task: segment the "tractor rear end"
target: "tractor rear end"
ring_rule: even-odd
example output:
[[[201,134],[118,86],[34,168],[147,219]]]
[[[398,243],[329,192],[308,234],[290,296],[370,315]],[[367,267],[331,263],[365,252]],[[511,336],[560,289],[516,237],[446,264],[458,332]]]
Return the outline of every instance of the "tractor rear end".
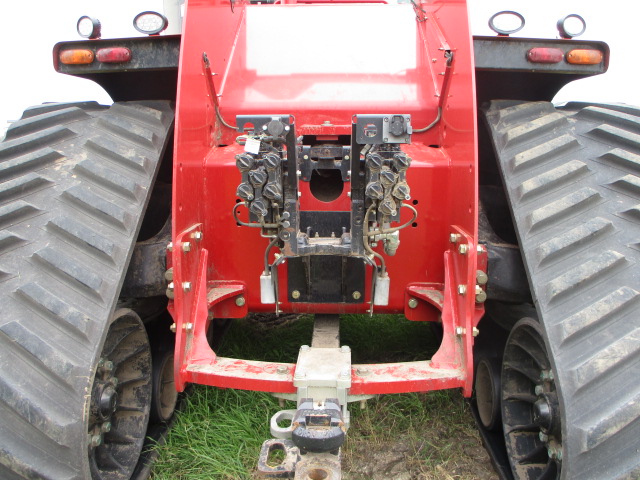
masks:
[[[176,384],[180,390],[188,383],[266,391],[297,402],[298,410],[278,412],[277,419],[290,419],[290,428],[271,427],[276,438],[263,448],[306,453],[295,471],[314,469],[315,462],[339,476],[339,451],[349,424],[348,404],[377,394],[457,388],[472,394],[472,337],[482,313],[483,288],[476,283],[477,271],[486,269],[486,251],[477,242],[477,180],[471,40],[466,25],[455,18],[466,18],[463,5],[441,5],[440,20],[416,21],[416,15],[427,15],[410,5],[313,3],[301,4],[214,6],[192,6],[187,10],[182,47],[174,171],[173,235],[171,250],[173,311],[176,333]],[[392,364],[352,365],[350,347],[339,342],[339,313],[405,313],[411,320],[441,322],[444,334],[441,348],[431,361]],[[242,318],[249,312],[310,313],[317,317],[314,339],[301,347],[296,365],[216,357],[205,337],[219,318]],[[282,475],[282,468],[260,464],[265,475]],[[354,28],[354,18],[367,17],[366,29]],[[208,30],[229,31],[213,42]],[[340,35],[328,35],[327,24]],[[386,32],[384,41],[372,32]]]
[[[109,109],[94,105],[43,107],[14,124],[2,148],[10,202],[6,217],[6,302],[12,313],[2,321],[3,366],[19,357],[31,373],[21,381],[8,374],[0,399],[7,412],[3,440],[7,478],[129,478],[134,474],[148,423],[163,425],[170,419],[177,392],[191,383],[268,392],[296,403],[296,409],[279,411],[271,420],[272,439],[264,443],[257,471],[271,478],[341,478],[340,452],[349,428],[349,403],[382,394],[458,388],[472,398],[483,435],[505,478],[635,478],[638,472],[638,390],[627,380],[637,374],[634,308],[638,284],[631,268],[638,254],[633,242],[635,185],[637,109],[574,105],[558,111],[548,102],[564,83],[607,70],[608,47],[597,41],[470,37],[466,3],[442,1],[404,4],[302,1],[266,3],[188,2],[181,35],[59,43],[53,51],[57,70],[100,82],[117,102]],[[398,363],[351,364],[351,347],[340,342],[340,314],[401,314],[412,321],[433,322],[441,332],[441,345],[430,360]],[[313,338],[302,340],[296,364],[218,357],[213,346],[229,320],[263,312],[315,315]],[[37,379],[45,376],[71,400],[63,410],[56,389],[47,403],[36,398]],[[276,467],[265,460],[273,450],[285,451],[285,460]],[[45,457],[60,454],[55,475],[46,469]],[[611,388],[620,398],[607,410]],[[35,234],[23,223],[37,217]],[[81,251],[75,258],[64,251],[70,245]],[[8,432],[17,432],[21,441],[9,443]],[[17,195],[17,181],[31,196]]]

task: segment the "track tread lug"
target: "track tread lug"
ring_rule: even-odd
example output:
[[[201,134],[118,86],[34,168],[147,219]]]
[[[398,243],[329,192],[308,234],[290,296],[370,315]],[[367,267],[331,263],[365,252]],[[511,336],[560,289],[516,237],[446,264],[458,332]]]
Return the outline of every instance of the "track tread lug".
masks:
[[[12,140],[26,135],[58,124],[64,122],[70,122],[80,120],[85,120],[90,118],[89,114],[83,110],[77,107],[68,107],[55,110],[25,119],[20,120],[11,124],[7,130],[6,139]]]
[[[88,189],[83,186],[77,185],[66,190],[63,194],[62,198],[86,213],[95,218],[124,232],[130,232],[132,225],[133,219],[127,211],[97,193],[93,190]]]
[[[135,202],[139,202],[142,197],[144,197],[145,192],[141,185],[131,178],[105,166],[93,158],[89,158],[79,163],[74,169],[74,171],[114,194],[124,197]]]

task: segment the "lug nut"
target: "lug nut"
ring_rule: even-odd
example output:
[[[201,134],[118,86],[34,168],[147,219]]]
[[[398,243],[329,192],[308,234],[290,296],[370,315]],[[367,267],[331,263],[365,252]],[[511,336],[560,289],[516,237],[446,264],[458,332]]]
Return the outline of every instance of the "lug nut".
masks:
[[[102,443],[102,435],[93,435],[90,440],[90,446],[94,448],[100,446]]]

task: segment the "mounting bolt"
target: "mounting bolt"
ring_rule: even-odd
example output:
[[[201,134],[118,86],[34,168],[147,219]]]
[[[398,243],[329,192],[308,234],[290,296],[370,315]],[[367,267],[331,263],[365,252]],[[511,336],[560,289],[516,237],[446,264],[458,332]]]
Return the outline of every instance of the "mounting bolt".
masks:
[[[173,250],[173,242],[169,242],[166,247],[169,252],[172,252]]]
[[[344,160],[348,160],[346,161],[350,160],[350,156],[349,155],[345,155],[344,158]]]
[[[91,436],[90,442],[90,446],[95,448],[96,447],[100,446],[102,443],[102,436],[101,434],[99,435],[95,435]]]
[[[475,285],[475,299],[476,303],[483,303],[487,300],[487,296],[486,291],[482,289],[479,285]]]
[[[455,331],[456,333],[456,335],[461,335],[459,336],[466,334],[466,328],[462,327],[456,327]]]
[[[277,369],[277,373],[282,375],[287,374],[289,370],[288,369],[286,366],[279,366]]]
[[[356,374],[361,377],[366,376],[370,374],[370,371],[366,368],[361,367],[356,369]]]
[[[451,233],[449,237],[449,242],[452,243],[456,243],[460,240],[461,236],[460,234],[455,233]]]
[[[467,289],[466,285],[458,285],[457,290],[458,294],[461,295],[465,295],[467,290]]]
[[[203,237],[203,233],[200,231],[195,231],[191,236],[197,241],[201,241]]]
[[[478,254],[482,254],[486,253],[485,247],[482,245],[477,245],[477,252]]]
[[[304,155],[303,158],[304,160],[308,160],[309,158],[309,156],[308,155]]]
[[[562,449],[554,446],[549,446],[547,450],[548,455],[550,459],[553,459],[562,460]]]
[[[170,330],[172,333],[176,333],[177,328],[176,323],[172,323],[171,327],[170,325]]]
[[[351,350],[349,346],[345,345],[344,345],[340,347],[340,352],[343,353],[349,353]]]
[[[539,433],[539,439],[543,442],[547,442],[549,440],[549,436],[543,432],[541,430]]]
[[[409,299],[408,304],[409,308],[414,309],[418,306],[418,301],[417,299],[412,297],[412,298]]]
[[[170,282],[166,290],[166,295],[169,299],[173,299],[174,297],[174,283],[172,282]]]
[[[183,324],[183,330],[187,331],[191,331],[193,328],[193,323],[190,322],[188,323]]]
[[[354,291],[352,294],[353,299],[357,300],[361,298],[361,293],[358,291]]]
[[[464,255],[466,255],[468,251],[468,245],[466,244],[461,244],[458,246],[458,250],[459,254]]]
[[[477,337],[478,336],[480,332],[478,328],[477,327],[473,327],[472,332],[473,337]]]
[[[294,299],[299,299],[301,295],[299,291],[297,290],[293,290],[291,293],[291,297]]]
[[[191,248],[191,243],[189,242],[183,242],[182,244],[182,248],[183,252],[190,252]]]
[[[244,297],[245,296],[240,296],[236,298],[235,302],[238,307],[242,307],[245,305],[246,301]]]
[[[170,269],[166,270],[165,275],[164,273],[165,278],[168,282],[172,282],[173,280],[173,268],[168,268]]]
[[[184,292],[188,292],[191,291],[192,284],[191,283],[191,282],[186,281],[182,283],[182,287]]]
[[[488,274],[481,270],[477,270],[476,275],[477,282],[479,285],[483,285],[487,284],[488,280]]]
[[[106,433],[110,432],[112,426],[110,422],[104,422],[101,426],[101,432]]]
[[[297,170],[296,173],[297,177],[301,177],[302,175],[302,174],[301,170]]]

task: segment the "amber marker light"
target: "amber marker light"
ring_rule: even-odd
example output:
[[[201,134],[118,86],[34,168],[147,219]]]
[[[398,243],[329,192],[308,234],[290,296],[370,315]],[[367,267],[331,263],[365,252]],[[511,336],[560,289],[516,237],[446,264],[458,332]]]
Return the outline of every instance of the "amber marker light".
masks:
[[[131,52],[128,48],[122,47],[114,47],[112,48],[103,48],[99,49],[96,53],[96,58],[99,62],[106,63],[123,63],[131,61]]]
[[[603,60],[603,54],[600,50],[582,49],[575,49],[570,51],[566,55],[566,61],[571,64],[584,65],[595,65],[601,63]]]
[[[529,50],[527,54],[527,58],[529,62],[536,63],[540,63],[551,64],[558,63],[562,61],[565,53],[561,50],[556,48],[536,47]]]
[[[91,50],[85,49],[74,49],[72,50],[65,50],[60,52],[59,57],[60,62],[67,65],[76,65],[89,64],[93,62],[94,58],[94,54]]]

